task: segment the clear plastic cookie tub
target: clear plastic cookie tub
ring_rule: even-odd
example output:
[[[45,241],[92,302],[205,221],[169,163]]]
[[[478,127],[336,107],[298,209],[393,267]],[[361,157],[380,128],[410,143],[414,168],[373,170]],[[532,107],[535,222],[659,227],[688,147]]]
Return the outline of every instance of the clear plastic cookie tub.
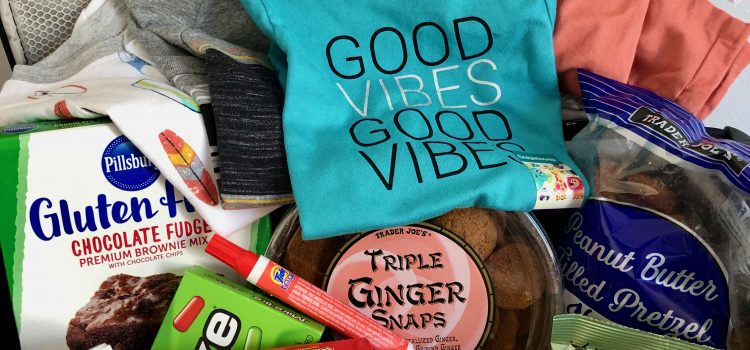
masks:
[[[553,316],[561,309],[561,278],[555,257],[546,235],[532,215],[527,213],[503,212],[474,208],[455,210],[426,222],[324,239],[304,241],[296,208],[291,208],[276,228],[266,255],[299,276],[319,286],[336,297],[411,341],[417,349],[459,350],[464,349],[548,349]]]

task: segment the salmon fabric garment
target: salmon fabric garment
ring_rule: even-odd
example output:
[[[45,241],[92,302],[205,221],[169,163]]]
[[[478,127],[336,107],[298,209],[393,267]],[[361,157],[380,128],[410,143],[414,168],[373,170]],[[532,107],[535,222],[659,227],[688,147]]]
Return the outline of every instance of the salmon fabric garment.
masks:
[[[750,31],[750,25],[713,6],[708,0],[619,0],[599,1],[577,0],[560,0],[558,18],[554,40],[558,71],[562,90],[581,96],[574,68],[581,67],[616,80],[643,87],[678,103],[703,119],[716,107],[732,83],[743,69],[750,63],[750,45],[747,41]]]
[[[626,82],[630,74],[644,21],[650,0],[611,0],[601,1],[579,0],[558,0],[558,19],[554,33],[554,46],[559,82],[563,91],[581,96],[576,69],[582,68],[621,82]]]

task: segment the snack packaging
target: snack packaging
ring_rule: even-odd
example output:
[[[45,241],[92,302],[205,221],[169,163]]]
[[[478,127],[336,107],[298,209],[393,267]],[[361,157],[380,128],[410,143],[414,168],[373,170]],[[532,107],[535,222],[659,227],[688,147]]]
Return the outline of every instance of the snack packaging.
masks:
[[[139,150],[106,119],[75,122],[44,122],[0,128],[0,157],[5,163],[0,169],[0,198],[4,204],[0,219],[3,229],[0,240],[14,314],[22,348],[60,348],[87,349],[104,343],[118,349],[150,347],[182,273],[188,267],[198,264],[227,275],[232,271],[203,252],[205,245],[214,231],[195,211],[194,207],[169,183]],[[237,244],[257,250],[256,243],[268,240],[268,222],[262,225],[249,226],[230,237]]]
[[[391,331],[379,325],[371,319],[355,310],[299,276],[265,257],[246,250],[219,235],[214,235],[206,248],[206,252],[230,266],[254,286],[265,292],[274,296],[291,307],[304,313],[342,336],[352,338],[366,338],[375,350],[413,350],[412,344]]]
[[[538,214],[554,241],[565,287],[564,297],[565,311],[607,320],[633,328],[665,335],[716,348],[750,348],[750,184],[750,146],[708,136],[701,122],[681,107],[648,91],[580,70],[579,77],[590,124],[569,142],[569,151],[592,185],[592,197],[581,209]]]
[[[226,279],[201,267],[192,267],[186,271],[159,331],[152,349],[232,349],[257,350],[275,347],[313,343],[319,341],[325,327],[295,310],[268,297],[252,291],[241,284]]]
[[[349,339],[347,340],[342,340],[338,341],[296,346],[283,347],[271,349],[272,350],[371,350],[372,348],[367,340],[363,339]]]
[[[563,314],[554,317],[552,335],[551,350],[605,349],[610,350],[671,350],[675,349],[686,350],[711,350],[712,348],[691,343],[671,337],[646,332],[604,321],[597,320],[584,316],[572,314]]]
[[[500,212],[479,208],[458,209],[430,221],[319,240],[303,241],[296,209],[292,208],[277,227],[267,252],[269,259],[278,261],[302,278],[320,286],[333,296],[408,340],[417,348],[456,349],[495,349],[542,348],[548,344],[552,318],[559,310],[561,282],[552,249],[539,225],[529,214]]]

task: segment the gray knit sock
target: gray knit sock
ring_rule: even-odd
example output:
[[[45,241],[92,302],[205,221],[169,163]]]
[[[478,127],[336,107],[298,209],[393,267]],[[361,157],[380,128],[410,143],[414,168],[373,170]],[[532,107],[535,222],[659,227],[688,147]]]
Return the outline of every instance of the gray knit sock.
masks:
[[[208,50],[206,54],[207,66],[213,109],[215,118],[222,176],[220,190],[223,208],[238,208],[289,203],[293,201],[283,141],[282,120],[283,91],[274,72],[262,65],[241,63],[223,53],[216,50]]]

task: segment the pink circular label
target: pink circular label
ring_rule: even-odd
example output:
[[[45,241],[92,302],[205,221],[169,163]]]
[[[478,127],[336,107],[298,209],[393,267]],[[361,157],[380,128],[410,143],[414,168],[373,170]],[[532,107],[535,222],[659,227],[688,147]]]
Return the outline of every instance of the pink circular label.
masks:
[[[463,240],[451,233],[436,227],[423,223],[363,233],[352,238],[342,249],[333,261],[325,283],[327,291],[337,299],[349,305],[412,342],[416,349],[473,349],[483,344],[489,331],[489,321],[494,314],[494,299],[491,294],[490,279],[477,255],[462,248],[471,249]]]

